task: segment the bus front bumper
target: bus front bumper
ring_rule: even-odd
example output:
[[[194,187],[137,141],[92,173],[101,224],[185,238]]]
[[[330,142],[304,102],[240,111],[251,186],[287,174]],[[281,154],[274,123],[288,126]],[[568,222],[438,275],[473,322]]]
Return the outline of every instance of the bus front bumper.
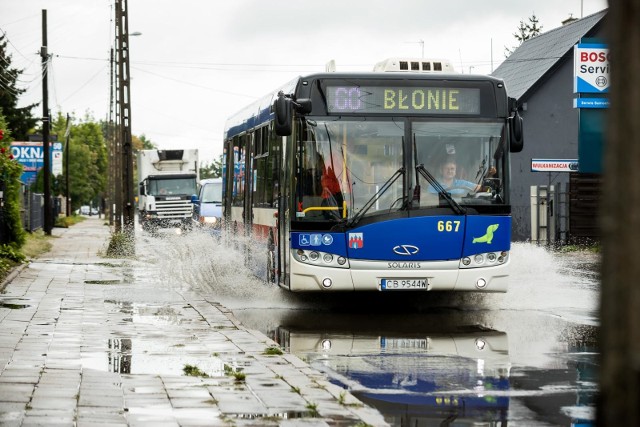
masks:
[[[508,279],[510,268],[509,258],[503,264],[480,268],[467,268],[459,269],[460,261],[419,262],[420,267],[412,269],[397,269],[383,268],[397,263],[376,261],[350,260],[350,268],[335,268],[306,264],[292,258],[290,265],[290,291],[297,292],[342,291],[393,291],[397,290],[430,291],[506,292],[508,288]],[[383,282],[391,284],[396,286],[383,285]]]

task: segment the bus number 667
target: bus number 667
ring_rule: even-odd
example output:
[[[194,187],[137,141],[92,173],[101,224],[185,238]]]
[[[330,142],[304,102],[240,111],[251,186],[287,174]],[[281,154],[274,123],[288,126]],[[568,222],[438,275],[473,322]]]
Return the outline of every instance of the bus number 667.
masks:
[[[438,231],[441,232],[458,232],[460,224],[460,221],[456,220],[457,221],[438,221],[437,226]]]

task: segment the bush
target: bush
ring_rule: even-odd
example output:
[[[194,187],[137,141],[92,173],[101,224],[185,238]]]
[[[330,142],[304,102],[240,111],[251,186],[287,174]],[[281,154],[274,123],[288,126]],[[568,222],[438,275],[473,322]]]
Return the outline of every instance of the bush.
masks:
[[[126,233],[121,232],[119,233],[113,233],[107,249],[107,257],[115,258],[126,257],[131,257],[135,255],[135,245],[133,236]]]
[[[64,228],[69,228],[69,227],[85,220],[86,218],[81,216],[73,215],[71,216],[60,216],[56,219],[55,223],[55,227]]]
[[[3,144],[0,148],[0,189],[3,190],[4,200],[4,223],[3,238],[5,243],[11,243],[20,248],[24,243],[26,236],[22,223],[20,213],[20,184],[19,179],[22,173],[22,166],[13,157],[7,144]]]
[[[0,258],[15,262],[16,263],[21,263],[25,261],[25,255],[20,252],[20,250],[16,249],[10,245],[2,244],[4,245],[0,245]]]

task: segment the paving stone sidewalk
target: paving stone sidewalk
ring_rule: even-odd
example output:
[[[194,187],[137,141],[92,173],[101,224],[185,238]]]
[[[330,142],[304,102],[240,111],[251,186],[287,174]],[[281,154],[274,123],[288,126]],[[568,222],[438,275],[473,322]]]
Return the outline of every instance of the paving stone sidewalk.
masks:
[[[387,426],[382,416],[291,354],[269,354],[278,346],[261,332],[247,329],[222,305],[206,299],[188,287],[167,286],[162,279],[153,276],[155,269],[140,259],[112,259],[103,257],[111,232],[103,219],[92,217],[68,229],[54,228],[53,250],[16,271],[0,293],[0,426]]]

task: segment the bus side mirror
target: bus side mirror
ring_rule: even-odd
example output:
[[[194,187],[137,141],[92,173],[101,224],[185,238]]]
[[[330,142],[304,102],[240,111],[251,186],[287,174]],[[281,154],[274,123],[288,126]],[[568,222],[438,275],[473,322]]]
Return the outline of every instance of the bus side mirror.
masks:
[[[277,136],[290,136],[292,133],[292,121],[293,109],[291,100],[281,95],[280,94],[274,102],[273,106],[275,131]]]
[[[515,152],[513,153],[521,152],[523,148],[523,120],[516,109],[514,116],[509,118],[510,130],[510,152]]]
[[[294,107],[295,107],[296,112],[303,115],[308,114],[312,112],[312,104],[311,100],[307,98],[303,98],[303,99],[296,100]]]

